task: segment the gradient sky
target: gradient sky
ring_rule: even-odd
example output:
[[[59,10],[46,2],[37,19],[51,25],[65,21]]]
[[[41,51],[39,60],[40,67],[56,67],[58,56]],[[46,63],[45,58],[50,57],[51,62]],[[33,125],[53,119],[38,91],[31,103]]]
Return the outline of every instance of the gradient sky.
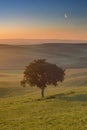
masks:
[[[0,39],[50,39],[69,40],[87,40],[87,0],[0,0]]]

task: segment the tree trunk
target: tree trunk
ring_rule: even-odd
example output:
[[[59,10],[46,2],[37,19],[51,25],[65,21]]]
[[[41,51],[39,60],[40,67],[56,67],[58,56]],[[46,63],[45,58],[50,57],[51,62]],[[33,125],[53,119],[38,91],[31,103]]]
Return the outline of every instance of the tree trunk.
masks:
[[[41,95],[43,99],[44,97],[44,88],[41,89]]]

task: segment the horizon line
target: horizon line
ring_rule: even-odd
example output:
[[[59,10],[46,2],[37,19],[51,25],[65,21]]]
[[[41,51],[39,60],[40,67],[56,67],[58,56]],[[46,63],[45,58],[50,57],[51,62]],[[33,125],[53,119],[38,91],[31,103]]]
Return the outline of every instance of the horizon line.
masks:
[[[82,44],[87,43],[87,40],[69,40],[55,39],[26,39],[22,38],[24,39],[0,39],[0,44],[4,44],[13,45],[25,45],[23,44],[30,45],[34,44],[32,45],[36,44],[34,45],[39,44],[44,44],[45,42],[45,44],[49,43],[47,44],[52,43],[62,43],[75,44],[79,44],[84,43]],[[11,43],[14,42],[16,43]]]

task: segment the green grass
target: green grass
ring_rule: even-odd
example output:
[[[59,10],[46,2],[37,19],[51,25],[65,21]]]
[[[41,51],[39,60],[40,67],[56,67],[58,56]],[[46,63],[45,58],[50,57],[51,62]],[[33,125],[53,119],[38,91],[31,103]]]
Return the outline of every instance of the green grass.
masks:
[[[23,88],[21,87],[19,82],[22,77],[22,76],[19,72],[17,73],[12,73],[0,72],[3,73],[3,77],[0,81],[0,130],[86,130],[87,128],[87,77],[87,69],[79,69],[77,70],[67,70],[65,80],[63,84],[58,84],[60,85],[56,87],[50,86],[45,90],[45,96],[46,96],[43,100],[40,96],[40,90],[37,88]]]

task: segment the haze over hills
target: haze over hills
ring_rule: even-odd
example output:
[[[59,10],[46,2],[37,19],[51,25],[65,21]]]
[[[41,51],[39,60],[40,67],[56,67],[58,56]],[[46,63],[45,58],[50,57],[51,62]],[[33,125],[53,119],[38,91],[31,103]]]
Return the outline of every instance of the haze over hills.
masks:
[[[77,44],[82,43],[87,43],[87,40],[68,40],[54,39],[0,39],[0,44],[6,44],[15,45],[13,44],[20,45],[30,45],[35,44],[48,43],[71,43],[69,44],[73,43],[71,44],[75,43],[79,43]]]
[[[66,43],[62,44],[53,43],[49,43],[47,44],[29,45],[6,45],[0,44],[0,69],[24,69],[25,66],[29,64],[32,60],[42,58],[47,59],[47,61],[58,65],[64,68],[87,68],[87,44],[70,44]]]

